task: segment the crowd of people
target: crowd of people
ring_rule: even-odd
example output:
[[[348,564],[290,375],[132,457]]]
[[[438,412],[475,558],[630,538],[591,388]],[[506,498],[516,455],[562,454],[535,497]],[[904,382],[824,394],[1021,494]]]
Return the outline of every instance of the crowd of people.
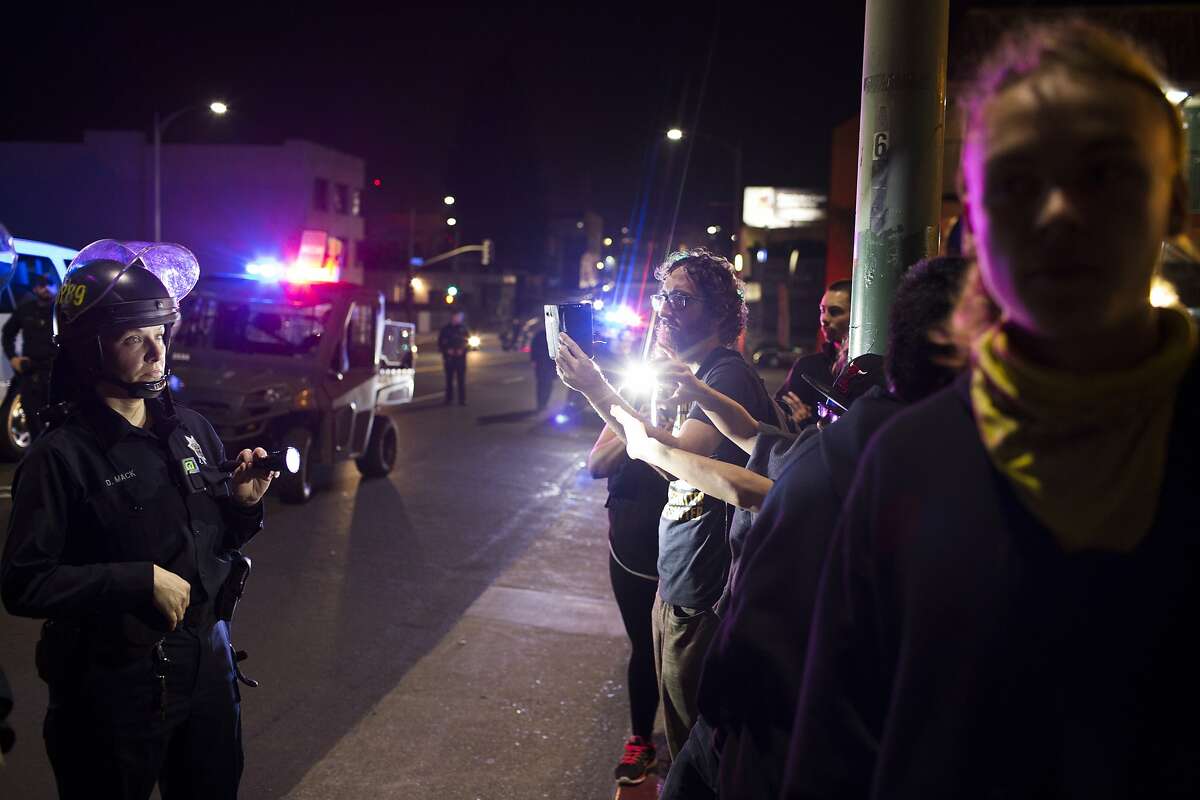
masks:
[[[1196,324],[1184,308],[1150,302],[1165,243],[1180,240],[1188,215],[1184,125],[1151,61],[1126,37],[1080,20],[1025,27],[1004,37],[963,99],[963,253],[929,257],[907,267],[891,305],[886,354],[849,352],[851,282],[832,283],[819,303],[824,348],[796,363],[775,396],[736,349],[749,317],[742,282],[728,260],[702,249],[673,253],[655,272],[657,394],[625,398],[572,338],[561,333],[553,362],[542,338],[532,346],[539,409],[546,405],[554,374],[592,406],[606,423],[586,462],[593,477],[607,479],[611,583],[629,640],[630,734],[614,773],[619,783],[639,784],[659,762],[653,727],[661,709],[670,764],[662,798],[1200,797],[1200,708],[1191,643],[1200,616],[1199,391]],[[69,409],[36,439],[13,479],[13,507],[0,569],[0,598],[9,613],[46,620],[35,658],[50,691],[44,741],[63,797],[205,797],[236,797],[242,769],[238,657],[228,638],[241,548],[264,527],[263,497],[275,476],[261,447],[227,457],[210,423],[171,400],[165,363],[180,304],[200,272],[185,249],[159,243],[134,252],[106,239],[78,254],[53,305],[46,287],[3,330],[4,353],[29,386],[28,405]],[[458,314],[440,333],[448,404],[465,405],[466,327]],[[12,746],[9,689],[0,673],[0,754]]]
[[[671,765],[661,791],[664,798],[1022,797],[1192,797],[1200,795],[1200,745],[1191,635],[1200,616],[1200,510],[1192,496],[1200,470],[1196,448],[1200,391],[1195,324],[1185,309],[1150,302],[1165,243],[1184,232],[1187,213],[1183,123],[1150,59],[1128,38],[1080,20],[1026,26],[1001,40],[963,99],[963,254],[928,258],[907,268],[892,304],[886,355],[847,356],[851,284],[831,284],[820,303],[826,349],[797,363],[774,399],[735,348],[747,317],[741,282],[729,261],[701,249],[675,253],[658,270],[656,346],[660,394],[679,409],[672,417],[623,397],[573,341],[561,335],[556,364],[561,381],[582,394],[607,424],[588,459],[593,476],[608,477],[612,583],[632,646],[629,673],[632,732],[614,775],[620,783],[640,783],[659,760],[651,735],[656,704],[661,704]]]

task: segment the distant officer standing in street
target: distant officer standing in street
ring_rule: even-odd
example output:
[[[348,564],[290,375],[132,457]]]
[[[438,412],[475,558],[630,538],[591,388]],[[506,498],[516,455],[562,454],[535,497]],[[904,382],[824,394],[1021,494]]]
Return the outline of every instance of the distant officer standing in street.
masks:
[[[457,393],[459,405],[465,405],[465,378],[469,333],[464,323],[464,316],[462,312],[455,312],[451,317],[451,321],[442,328],[439,334],[438,347],[442,354],[446,381],[445,404],[449,406],[453,402],[454,385],[457,380]]]
[[[34,296],[19,305],[0,331],[0,338],[5,356],[12,366],[29,430],[35,436],[39,431],[38,414],[47,402],[50,372],[55,353],[55,347],[52,341],[51,322],[54,294],[45,275],[33,275],[30,280]],[[22,338],[22,352],[19,356],[16,351],[16,340],[19,333]]]
[[[36,655],[39,674],[49,685],[50,701],[43,733],[61,798],[149,798],[157,782],[164,800],[236,797],[243,764],[239,695],[226,622],[217,618],[217,602],[230,571],[233,554],[263,527],[263,496],[275,474],[252,464],[268,454],[262,448],[240,451],[232,475],[217,468],[225,458],[221,442],[203,416],[173,404],[167,385],[166,357],[172,329],[180,320],[179,303],[198,279],[199,267],[190,251],[176,245],[101,241],[87,247],[72,262],[54,308],[60,351],[51,381],[51,402],[64,401],[65,417],[35,442],[13,478],[13,505],[0,570],[0,596],[11,614],[46,619]]]
[[[557,378],[557,369],[555,361],[550,357],[547,341],[547,334],[543,323],[533,338],[530,351],[535,373],[537,407],[538,411],[545,410]]]

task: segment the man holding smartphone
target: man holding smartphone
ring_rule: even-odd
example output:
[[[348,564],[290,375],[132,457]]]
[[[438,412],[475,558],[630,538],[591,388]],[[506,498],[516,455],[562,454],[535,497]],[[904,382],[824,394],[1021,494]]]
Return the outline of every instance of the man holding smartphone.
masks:
[[[659,520],[659,589],[653,612],[654,647],[669,750],[673,757],[682,747],[697,716],[696,702],[702,662],[718,622],[713,608],[723,592],[730,560],[727,536],[733,510],[725,503],[669,475],[668,498]],[[728,260],[700,249],[674,253],[655,271],[662,287],[651,299],[659,316],[655,339],[661,349],[689,365],[700,380],[743,406],[756,421],[773,420],[772,402],[760,378],[740,354],[730,348],[743,332],[747,317],[743,285]],[[569,336],[560,336],[557,361],[559,374],[566,385],[582,393],[622,440],[625,431],[612,412],[614,405],[637,417],[635,410],[622,400],[597,367]],[[648,425],[647,432],[667,445],[743,466],[747,455],[715,427],[703,410],[695,403],[679,417],[670,433]]]

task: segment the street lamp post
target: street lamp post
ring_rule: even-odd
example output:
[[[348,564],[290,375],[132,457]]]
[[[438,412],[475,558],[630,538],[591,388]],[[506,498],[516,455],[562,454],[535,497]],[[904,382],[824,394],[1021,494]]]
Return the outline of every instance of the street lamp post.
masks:
[[[740,231],[741,221],[742,187],[742,175],[743,159],[741,143],[732,143],[706,133],[697,132],[690,135],[709,140],[730,151],[733,157],[734,187],[734,192],[731,210],[731,234],[735,235]],[[681,141],[685,136],[685,132],[678,128],[671,128],[666,133],[666,138],[672,142]]]
[[[154,167],[153,171],[154,185],[154,241],[161,241],[161,148],[163,135],[168,126],[182,115],[199,107],[195,105],[189,105],[162,118],[158,112],[154,112],[153,129],[153,155]],[[208,105],[210,112],[219,115],[227,114],[228,108],[224,102],[214,101]]]

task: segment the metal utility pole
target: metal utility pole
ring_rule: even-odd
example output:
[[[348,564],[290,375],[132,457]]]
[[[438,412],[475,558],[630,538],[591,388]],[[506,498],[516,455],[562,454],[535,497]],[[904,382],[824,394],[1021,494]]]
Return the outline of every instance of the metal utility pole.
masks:
[[[942,186],[948,20],[948,0],[866,0],[866,7],[853,270],[853,286],[849,343],[851,358],[866,353],[885,354],[890,306],[899,280],[907,266],[937,253]]]

